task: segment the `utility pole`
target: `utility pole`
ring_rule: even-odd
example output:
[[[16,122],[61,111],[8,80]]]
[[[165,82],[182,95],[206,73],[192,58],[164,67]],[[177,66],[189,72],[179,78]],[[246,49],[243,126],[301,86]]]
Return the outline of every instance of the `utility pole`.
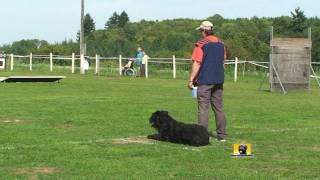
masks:
[[[80,39],[80,73],[83,74],[84,74],[84,69],[83,65],[84,63],[85,49],[84,51],[85,46],[84,29],[84,14],[85,4],[84,0],[81,0],[81,22]]]

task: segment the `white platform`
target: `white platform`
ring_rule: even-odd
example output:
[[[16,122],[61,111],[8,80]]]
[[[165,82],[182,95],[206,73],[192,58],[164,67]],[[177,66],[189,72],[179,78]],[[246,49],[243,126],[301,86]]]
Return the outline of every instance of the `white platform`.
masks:
[[[2,82],[8,78],[6,77],[0,77],[0,82]]]

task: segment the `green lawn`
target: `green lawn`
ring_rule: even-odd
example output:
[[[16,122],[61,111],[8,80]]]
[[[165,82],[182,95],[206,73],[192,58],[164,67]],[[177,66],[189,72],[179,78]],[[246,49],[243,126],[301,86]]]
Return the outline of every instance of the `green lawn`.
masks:
[[[190,123],[196,122],[196,101],[191,96],[186,87],[186,80],[127,78],[96,76],[67,75],[67,79],[60,83],[22,84],[0,84],[0,179],[320,179],[320,173],[320,91],[314,84],[311,92],[294,92],[287,95],[257,90],[261,78],[247,77],[234,84],[229,78],[225,86],[225,110],[227,115],[229,139],[224,143],[212,141],[210,146],[198,148],[182,145],[160,142],[153,142],[149,144],[133,143],[126,144],[116,143],[114,139],[145,136],[154,132],[148,123],[149,116],[156,110],[168,110],[172,116],[182,121]],[[233,143],[253,143],[254,158],[243,159],[231,157]],[[215,130],[215,123],[211,115],[210,130]],[[1,77],[11,73],[0,73]],[[267,90],[267,83],[263,88]]]

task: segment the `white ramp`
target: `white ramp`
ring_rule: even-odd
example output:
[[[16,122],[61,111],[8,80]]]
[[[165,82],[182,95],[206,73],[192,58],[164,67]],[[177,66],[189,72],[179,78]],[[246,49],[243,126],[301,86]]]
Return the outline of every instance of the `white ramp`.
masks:
[[[0,82],[2,82],[6,80],[8,78],[6,77],[0,77]]]

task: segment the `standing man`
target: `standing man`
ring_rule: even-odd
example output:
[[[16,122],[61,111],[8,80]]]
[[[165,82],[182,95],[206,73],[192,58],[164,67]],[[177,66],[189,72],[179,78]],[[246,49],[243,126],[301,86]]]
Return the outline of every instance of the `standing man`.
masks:
[[[224,72],[224,61],[226,58],[226,54],[225,47],[222,41],[217,37],[213,35],[213,25],[210,21],[205,21],[196,29],[200,31],[202,37],[195,45],[192,56],[193,63],[191,72],[188,84],[188,88],[191,89],[195,86],[198,86],[197,94],[198,106],[198,124],[203,126],[208,129],[209,113],[209,105],[211,104],[212,109],[215,114],[216,126],[217,140],[222,142],[226,142],[226,119],[225,114],[223,108],[223,94]]]

